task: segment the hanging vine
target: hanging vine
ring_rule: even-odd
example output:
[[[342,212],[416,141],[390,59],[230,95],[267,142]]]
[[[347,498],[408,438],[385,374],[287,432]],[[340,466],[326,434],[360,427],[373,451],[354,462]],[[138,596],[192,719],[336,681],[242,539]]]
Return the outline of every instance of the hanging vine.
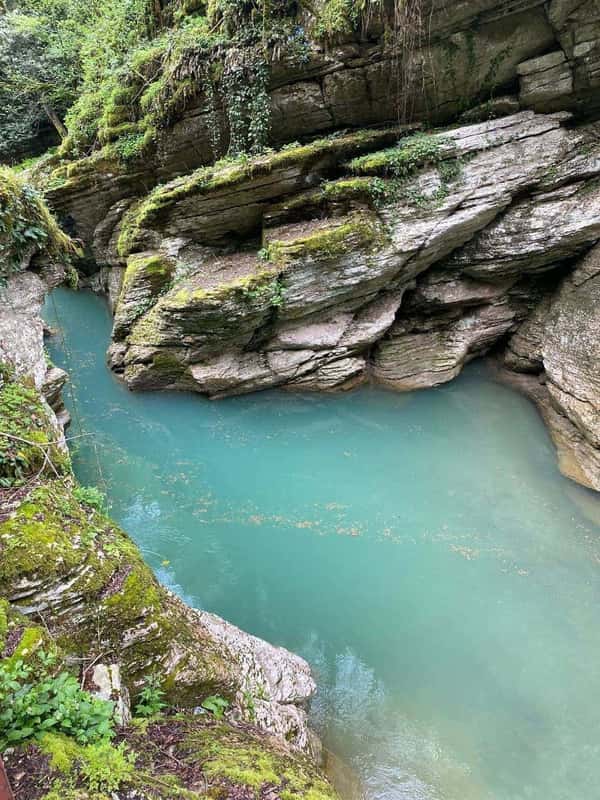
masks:
[[[395,85],[398,120],[403,123],[411,121],[415,117],[416,104],[419,96],[424,96],[427,76],[426,63],[423,46],[428,41],[434,4],[430,3],[429,14],[425,10],[425,0],[394,0],[393,22],[391,35],[392,61],[392,69]]]

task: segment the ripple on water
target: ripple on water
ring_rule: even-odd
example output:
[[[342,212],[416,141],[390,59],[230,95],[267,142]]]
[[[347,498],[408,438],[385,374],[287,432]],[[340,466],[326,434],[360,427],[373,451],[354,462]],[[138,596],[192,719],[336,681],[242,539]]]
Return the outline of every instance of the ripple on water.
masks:
[[[55,292],[56,310],[69,352],[63,352],[58,338],[49,345],[53,359],[72,373],[77,424],[95,436],[79,440],[73,463],[82,483],[97,483],[100,465],[115,516],[134,537],[161,578],[191,604],[217,612],[250,631],[302,653],[313,664],[321,688],[312,715],[326,742],[361,777],[370,800],[592,800],[600,783],[600,731],[593,698],[600,696],[600,628],[597,624],[600,504],[595,496],[560,477],[546,431],[531,404],[508,388],[494,384],[481,367],[471,366],[456,382],[432,391],[402,396],[368,388],[336,397],[269,393],[215,403],[186,395],[129,393],[104,367],[111,320],[103,301],[89,293]]]

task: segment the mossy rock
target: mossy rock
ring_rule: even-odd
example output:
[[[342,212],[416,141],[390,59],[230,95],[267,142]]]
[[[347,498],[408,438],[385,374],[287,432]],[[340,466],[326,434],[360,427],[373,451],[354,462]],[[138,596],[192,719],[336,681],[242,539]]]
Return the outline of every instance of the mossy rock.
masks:
[[[120,731],[115,741],[81,746],[73,738],[55,734],[46,734],[34,744],[17,748],[5,757],[8,774],[17,793],[27,787],[29,800],[106,800],[115,792],[130,793],[153,800],[224,800],[232,796],[258,800],[268,789],[282,800],[338,800],[337,794],[311,761],[298,754],[290,752],[281,742],[251,726],[218,721],[210,717],[178,714],[174,716],[159,715],[150,720],[134,720],[131,726]]]
[[[29,491],[20,504],[0,526],[2,557],[0,561],[0,592],[16,609],[33,618],[41,614],[57,645],[67,654],[81,658],[101,654],[121,662],[126,683],[135,692],[149,673],[156,672],[163,677],[165,690],[173,703],[197,705],[201,698],[216,692],[232,695],[235,690],[235,679],[218,646],[202,629],[191,610],[164,589],[144,562],[136,546],[119,528],[96,510],[83,506],[73,495],[69,481],[56,480]]]
[[[7,380],[0,384],[0,486],[20,486],[33,476],[39,477],[62,475],[68,473],[71,467],[68,453],[59,445],[60,433],[51,420],[49,410],[32,383],[27,379],[20,380]]]
[[[175,270],[175,261],[156,252],[131,255],[128,260],[121,291],[116,309],[113,336],[117,340],[124,338],[131,328],[135,321],[151,308],[157,298],[169,289]]]
[[[118,252],[122,257],[143,248],[147,239],[147,231],[161,227],[176,205],[193,196],[209,198],[244,188],[245,205],[251,203],[253,185],[276,173],[286,174],[286,179],[279,187],[276,181],[272,182],[273,200],[279,195],[293,191],[289,176],[290,171],[297,175],[298,180],[313,170],[317,174],[352,156],[366,152],[397,139],[401,132],[398,127],[380,130],[362,130],[316,140],[307,144],[299,144],[253,158],[241,157],[234,160],[225,160],[210,167],[203,167],[189,174],[157,187],[145,197],[132,206],[124,216],[118,243]]]
[[[271,262],[283,267],[293,261],[306,259],[319,260],[328,260],[338,258],[352,251],[363,250],[367,252],[386,243],[387,237],[383,225],[374,214],[359,212],[345,217],[318,222],[307,230],[300,229],[299,234],[294,234],[293,225],[282,238],[278,238],[278,230],[271,234],[267,233],[267,248]]]
[[[406,178],[428,164],[437,164],[444,157],[446,141],[442,134],[433,133],[417,132],[399,141],[396,146],[371,153],[355,158],[349,162],[349,169],[358,175],[381,175],[399,178]]]

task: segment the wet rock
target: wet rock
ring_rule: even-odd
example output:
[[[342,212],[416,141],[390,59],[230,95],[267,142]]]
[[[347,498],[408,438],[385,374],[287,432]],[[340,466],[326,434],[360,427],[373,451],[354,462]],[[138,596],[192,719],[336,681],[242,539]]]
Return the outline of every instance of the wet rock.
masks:
[[[507,366],[520,372],[537,372],[543,376],[543,388],[522,379],[522,384],[541,407],[558,449],[561,468],[565,474],[592,488],[600,490],[600,376],[598,368],[600,359],[600,247],[596,246],[579,263],[573,273],[565,279],[555,294],[543,301],[510,340],[504,359]]]

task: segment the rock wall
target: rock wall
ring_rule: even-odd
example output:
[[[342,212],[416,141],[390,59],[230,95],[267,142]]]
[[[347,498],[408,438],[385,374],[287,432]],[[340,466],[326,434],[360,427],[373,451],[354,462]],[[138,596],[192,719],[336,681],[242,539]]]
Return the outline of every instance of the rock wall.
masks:
[[[573,270],[560,284],[556,291],[545,298],[510,338],[503,359],[507,371],[502,376],[525,391],[538,403],[557,447],[561,470],[569,477],[600,492],[600,332],[600,246],[596,246],[577,263]]]
[[[396,122],[402,114],[437,125],[453,121],[463,113],[492,114],[499,105],[545,112],[567,109],[586,116],[600,109],[600,11],[597,0],[460,0],[423,0],[421,45],[408,52],[401,37],[394,45],[376,15],[361,35],[349,35],[328,46],[312,41],[302,60],[283,50],[270,67],[271,141],[274,146],[343,128]],[[156,155],[126,166],[103,154],[60,168],[51,183],[56,187],[48,193],[54,207],[69,223],[74,233],[88,244],[100,265],[107,260],[106,247],[114,227],[132,198],[140,196],[155,185],[215,160],[212,148],[216,125],[224,149],[229,139],[226,118],[198,89],[173,125],[159,137]],[[309,27],[310,19],[298,21]]]

